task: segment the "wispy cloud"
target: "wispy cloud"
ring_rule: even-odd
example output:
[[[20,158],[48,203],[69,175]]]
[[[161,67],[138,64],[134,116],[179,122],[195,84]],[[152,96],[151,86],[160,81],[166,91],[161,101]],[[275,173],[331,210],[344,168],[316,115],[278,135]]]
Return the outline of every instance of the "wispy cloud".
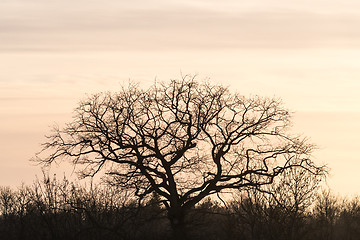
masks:
[[[284,6],[272,1],[272,7],[264,1],[256,1],[252,4],[240,4],[235,1],[226,1],[222,4],[212,1],[183,1],[137,1],[130,3],[120,4],[116,1],[108,1],[104,2],[96,1],[46,1],[42,0],[30,1],[19,0],[14,3],[6,0],[0,4],[0,46],[1,50],[32,49],[58,49],[62,50],[69,49],[138,49],[205,48],[276,48],[283,47],[292,48],[315,47],[358,47],[360,40],[360,16],[344,11],[352,6],[342,7],[343,11],[337,11],[333,1],[329,3],[332,8],[326,7],[322,9],[306,5],[306,1],[302,4],[287,4],[283,0]],[[264,7],[269,5],[268,10]]]

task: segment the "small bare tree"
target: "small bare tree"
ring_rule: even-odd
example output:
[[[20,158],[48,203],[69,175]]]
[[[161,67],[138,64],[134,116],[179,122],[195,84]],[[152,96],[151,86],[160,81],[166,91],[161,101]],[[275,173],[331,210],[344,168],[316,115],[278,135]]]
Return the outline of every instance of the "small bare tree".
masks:
[[[316,199],[321,181],[325,178],[324,169],[319,169],[315,175],[303,168],[290,168],[292,169],[287,169],[276,179],[272,185],[266,186],[267,191],[271,195],[266,195],[268,199],[269,212],[273,214],[268,214],[270,219],[273,215],[281,225],[276,227],[270,225],[268,228],[275,233],[283,235],[287,239],[291,240],[304,239],[306,234],[311,230],[305,227],[307,227],[305,222]]]
[[[315,174],[319,173],[319,168],[309,159],[314,146],[298,136],[293,136],[287,132],[290,121],[290,114],[277,99],[254,97],[248,98],[231,92],[225,87],[196,81],[193,77],[186,76],[179,80],[173,80],[167,83],[157,83],[145,91],[133,83],[116,93],[102,93],[93,95],[82,101],[77,108],[73,120],[63,128],[54,128],[37,160],[45,164],[68,159],[76,166],[81,166],[82,176],[93,176],[102,171],[110,178],[112,183],[134,191],[136,196],[143,198],[154,192],[158,194],[167,210],[175,238],[180,239],[185,238],[185,217],[189,209],[209,195],[227,190],[249,187],[259,187],[272,183],[277,176],[287,169],[298,167]]]

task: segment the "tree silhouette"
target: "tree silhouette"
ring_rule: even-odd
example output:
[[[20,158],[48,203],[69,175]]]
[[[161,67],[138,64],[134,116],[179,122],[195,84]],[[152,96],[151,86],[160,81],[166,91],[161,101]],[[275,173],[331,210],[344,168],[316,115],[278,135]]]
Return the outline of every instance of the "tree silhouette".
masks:
[[[68,159],[76,166],[80,166],[82,176],[92,176],[103,171],[111,183],[127,189],[133,189],[135,195],[141,199],[155,192],[160,198],[166,209],[176,239],[186,239],[185,219],[188,211],[203,199],[212,194],[247,187],[258,188],[273,183],[274,179],[287,169],[298,167],[315,174],[319,174],[322,167],[318,167],[311,161],[310,156],[314,146],[298,136],[293,136],[287,131],[290,123],[290,114],[277,99],[254,97],[247,98],[238,94],[230,92],[226,87],[199,82],[194,77],[186,76],[179,80],[172,80],[167,83],[156,83],[148,89],[144,90],[134,83],[115,93],[101,93],[93,95],[82,101],[76,109],[74,119],[63,128],[55,127],[47,142],[43,144],[43,151],[37,156],[37,161],[47,164]]]

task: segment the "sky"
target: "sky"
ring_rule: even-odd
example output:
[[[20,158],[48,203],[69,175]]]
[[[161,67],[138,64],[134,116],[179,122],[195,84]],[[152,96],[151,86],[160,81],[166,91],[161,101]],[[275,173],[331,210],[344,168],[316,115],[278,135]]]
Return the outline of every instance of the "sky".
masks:
[[[325,163],[332,169],[327,183],[336,192],[343,194],[360,194],[360,176],[357,171],[360,167],[360,30],[360,0],[258,0],[248,1],[226,0],[138,0],[126,1],[104,0],[31,0],[0,0],[0,185],[19,186],[22,182],[31,184],[37,174],[41,176],[40,167],[29,161],[41,148],[40,144],[45,141],[44,135],[48,134],[52,125],[71,121],[72,112],[78,102],[88,94],[104,91],[115,91],[130,79],[139,82],[144,87],[151,85],[155,79],[162,81],[178,78],[183,74],[197,74],[199,79],[208,78],[211,82],[228,86],[231,91],[249,96],[280,97],[287,108],[294,112],[292,131],[308,137],[319,147],[312,157],[320,164]],[[61,165],[53,167],[59,172],[67,168]]]

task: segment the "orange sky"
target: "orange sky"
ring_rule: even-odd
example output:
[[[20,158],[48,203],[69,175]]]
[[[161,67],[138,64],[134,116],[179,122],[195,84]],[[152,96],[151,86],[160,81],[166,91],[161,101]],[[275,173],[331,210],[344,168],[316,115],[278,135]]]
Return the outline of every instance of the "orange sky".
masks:
[[[72,109],[85,94],[105,90],[114,90],[129,79],[141,82],[146,87],[156,78],[162,80],[179,77],[181,73],[199,74],[199,78],[209,77],[213,82],[225,84],[234,91],[249,95],[277,96],[282,98],[286,106],[296,112],[294,116],[294,130],[310,137],[321,148],[314,154],[317,161],[328,164],[332,170],[329,184],[336,191],[346,194],[360,194],[360,177],[356,171],[360,166],[360,93],[360,27],[360,1],[316,0],[287,1],[281,0],[230,1],[142,0],[130,1],[100,0],[84,1],[56,0],[52,1],[38,0],[1,0],[0,5],[0,152],[0,185],[20,185],[23,180],[29,184],[40,171],[28,161],[40,148],[39,144],[44,140],[43,136],[49,132],[48,126],[56,122],[61,123],[70,119]]]

